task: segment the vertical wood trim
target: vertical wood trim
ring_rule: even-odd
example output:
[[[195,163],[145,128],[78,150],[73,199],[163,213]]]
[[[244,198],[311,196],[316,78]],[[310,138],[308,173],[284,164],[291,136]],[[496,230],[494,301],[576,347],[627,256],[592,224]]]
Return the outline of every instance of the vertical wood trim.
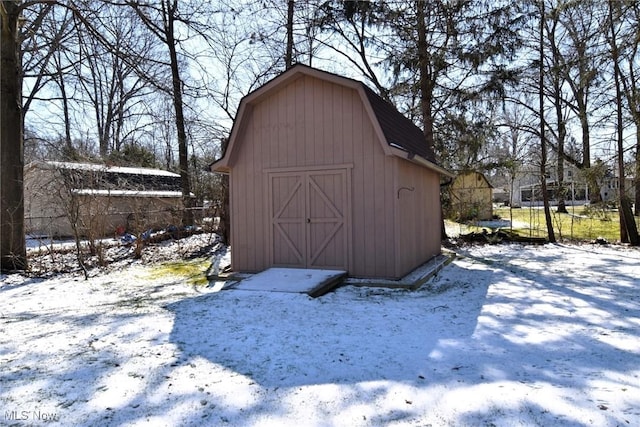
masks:
[[[312,230],[307,222],[303,227],[305,236],[304,259],[305,268],[310,268],[314,260],[312,259],[313,255],[312,240]],[[312,186],[310,173],[304,173],[304,182],[303,182],[305,193],[305,209],[304,213],[305,219],[311,219],[312,214],[311,209]],[[313,197],[317,197],[318,195],[314,193]]]
[[[298,145],[295,140],[295,101],[294,103],[296,92],[296,86],[294,85],[287,86],[285,96],[282,97],[282,102],[284,106],[285,115],[278,124],[281,128],[282,138],[285,142],[284,148],[287,153],[287,164],[295,164],[297,160]]]
[[[244,228],[243,232],[244,236],[242,243],[243,252],[245,257],[245,265],[248,265],[250,270],[257,270],[255,251],[255,242],[252,242],[250,236],[256,236],[255,218],[249,214],[255,211],[255,189],[252,185],[255,179],[255,170],[257,158],[256,154],[257,146],[254,135],[252,143],[247,145],[245,154],[246,160],[245,175],[243,181],[243,187],[242,191],[244,200],[245,209],[241,209],[238,213],[242,218],[241,222]]]
[[[315,122],[314,117],[315,113],[313,100],[315,95],[313,89],[313,80],[306,77],[304,80],[304,103],[305,119],[304,140],[300,142],[304,149],[305,154],[304,161],[301,165],[309,165],[314,164],[314,148],[315,144],[314,131]]]
[[[353,237],[354,243],[354,247],[361,248],[365,248],[365,241],[363,229],[365,216],[364,199],[363,191],[365,186],[364,173],[365,167],[363,159],[363,153],[362,110],[359,104],[355,101],[355,95],[352,94],[350,107],[352,114],[351,141],[353,157],[355,165],[353,172],[353,212],[354,218],[360,218],[359,224],[354,224]],[[365,262],[366,258],[365,250],[358,250],[354,255],[354,268],[355,274],[363,275],[366,268]]]
[[[306,113],[305,92],[305,85],[306,77],[305,79],[301,79],[295,82],[294,103],[295,107],[294,116],[294,131],[292,144],[296,147],[295,152],[296,153],[295,164],[300,165],[304,164],[305,160],[306,144],[304,143],[305,139],[305,117]]]
[[[229,208],[229,214],[231,219],[230,224],[230,245],[233,250],[238,244],[239,237],[238,232],[238,221],[233,221],[236,216],[237,206],[236,208],[237,201],[235,178],[233,174],[230,174],[229,179],[229,191],[230,195]],[[231,267],[233,271],[239,271],[241,263],[238,261],[239,253],[236,255],[232,250],[231,259]]]
[[[265,227],[267,238],[264,244],[267,262],[269,266],[273,265],[275,258],[273,248],[273,244],[274,238],[272,220],[274,216],[273,207],[273,174],[264,173],[265,179],[264,178],[265,194],[267,194],[267,198],[263,203],[269,204],[265,210],[267,213],[265,220]]]
[[[324,90],[323,90],[325,82],[315,80],[313,86],[314,97],[310,100],[313,102],[314,109],[313,120],[313,136],[312,141],[314,154],[313,159],[314,163],[319,164],[324,163],[324,152],[323,145],[325,128],[324,130],[323,116],[325,112],[326,95]]]
[[[331,138],[332,139],[330,149],[333,154],[334,162],[339,163],[345,162],[344,153],[344,143],[343,139],[344,131],[344,124],[345,118],[343,114],[343,105],[341,101],[345,96],[347,89],[340,86],[334,85],[332,89],[333,98],[332,103],[333,107],[331,112],[330,123],[333,123]]]
[[[346,219],[345,230],[345,235],[346,253],[348,258],[347,263],[348,271],[353,271],[353,262],[354,256],[352,239],[353,233],[352,208],[352,203],[353,199],[352,194],[352,185],[351,181],[352,177],[352,169],[346,169],[345,178],[346,179],[344,196],[347,200],[344,200],[346,212],[345,215]]]
[[[364,265],[364,271],[377,273],[378,269],[376,265],[376,253],[378,249],[377,241],[379,237],[376,229],[377,225],[375,221],[376,211],[376,192],[374,186],[376,182],[376,176],[374,156],[375,142],[373,133],[370,125],[368,122],[366,114],[362,114],[361,124],[362,128],[361,144],[362,144],[363,173],[362,210],[363,226],[363,252],[365,256]]]
[[[385,245],[386,231],[385,217],[387,217],[386,206],[385,207],[386,188],[384,180],[385,176],[384,170],[385,166],[384,160],[373,151],[372,161],[373,160],[372,170],[373,174],[372,178],[373,186],[372,193],[373,191],[372,219],[375,231],[373,234],[374,246],[376,249],[372,256],[375,268],[375,274],[383,276],[389,274],[386,270],[386,253],[388,246]],[[373,141],[370,147],[373,148]],[[375,139],[374,134],[371,139]]]
[[[344,148],[342,149],[343,155],[343,162],[353,162],[355,157],[353,152],[354,148],[353,142],[354,138],[353,99],[355,91],[345,89],[343,93],[342,102],[342,112],[341,114],[343,126],[342,133],[339,138],[340,144]]]
[[[260,191],[260,185],[256,182],[262,179],[262,173],[260,172],[263,167],[269,151],[260,139],[260,134],[255,131],[253,140],[254,152],[254,158],[252,174],[253,180],[247,183],[251,188],[247,191],[251,196],[252,209],[247,214],[253,219],[255,235],[248,235],[248,243],[251,247],[251,251],[254,264],[252,268],[255,271],[261,271],[267,263],[267,254],[261,249],[266,245],[267,218],[263,201],[266,194],[264,191]]]
[[[401,257],[402,243],[400,217],[400,206],[399,199],[397,195],[400,187],[399,175],[400,171],[398,159],[394,158],[392,159],[393,167],[393,189],[397,191],[393,192],[393,226],[394,238],[393,271],[394,277],[399,277],[401,273],[400,271]]]

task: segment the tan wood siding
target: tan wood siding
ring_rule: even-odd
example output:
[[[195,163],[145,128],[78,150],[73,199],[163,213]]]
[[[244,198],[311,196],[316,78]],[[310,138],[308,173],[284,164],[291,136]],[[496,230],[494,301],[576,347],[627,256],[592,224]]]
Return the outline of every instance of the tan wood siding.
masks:
[[[399,232],[396,241],[397,249],[396,258],[396,276],[401,277],[420,265],[430,258],[440,253],[441,217],[439,210],[433,208],[440,206],[439,177],[436,173],[397,158],[398,166],[398,177],[396,194]]]
[[[394,217],[392,196],[389,191],[393,185],[393,159],[385,155],[377,138],[372,124],[358,98],[352,105],[350,121],[351,150],[355,165],[353,173],[353,214],[355,219],[353,225],[354,247],[358,249],[354,255],[352,274],[363,277],[393,277],[393,229]]]
[[[268,191],[266,170],[277,168],[303,168],[307,167],[341,165],[353,161],[353,152],[350,148],[352,141],[356,140],[362,152],[364,144],[362,132],[354,130],[366,127],[372,136],[371,126],[365,114],[357,91],[309,77],[305,77],[274,93],[252,108],[242,135],[242,143],[231,175],[234,223],[243,227],[236,226],[232,232],[234,257],[233,268],[244,271],[256,271],[266,268],[269,263],[269,242],[260,236],[269,236],[269,219],[260,222],[260,218],[268,217],[266,210]],[[327,263],[330,247],[322,255]],[[364,178],[358,166],[360,183]],[[366,144],[371,149],[374,141],[370,140]],[[352,230],[345,230],[352,239]],[[350,254],[343,254],[347,259],[351,259]],[[357,123],[352,122],[355,115]],[[353,187],[348,191],[353,194]]]
[[[304,76],[262,98],[247,110],[232,168],[231,178],[233,224],[232,229],[233,268],[240,271],[258,271],[269,267],[271,261],[276,259],[284,265],[298,265],[300,256],[308,260],[315,257],[306,252],[321,248],[314,261],[319,265],[340,265],[340,258],[345,258],[351,275],[365,277],[397,277],[398,272],[428,252],[439,252],[439,236],[436,251],[420,239],[425,238],[433,227],[424,217],[432,214],[434,206],[440,206],[437,199],[439,186],[437,175],[421,167],[385,154],[358,92],[354,89],[308,76]],[[341,165],[353,165],[349,168],[347,195],[338,189],[337,177],[329,175],[320,177],[318,184],[327,189],[329,199],[341,200],[349,197],[344,234],[325,242],[325,238],[333,232],[336,224],[331,224],[331,207],[319,206],[321,220],[310,233],[310,246],[294,250],[281,232],[275,235],[270,211],[275,213],[295,178],[283,178],[282,182],[271,182],[276,171],[336,170]],[[428,202],[410,204],[407,222],[398,225],[398,214],[404,211],[397,204],[397,185],[401,182],[414,182],[423,179],[420,195],[425,193],[427,185],[435,186],[435,194],[428,194]],[[287,228],[286,232],[299,237],[298,222],[283,223],[279,225]],[[405,254],[410,258],[399,266],[399,261]],[[278,192],[276,200],[269,200],[273,191]],[[402,172],[406,177],[396,178],[397,172]],[[409,239],[408,247],[398,245]],[[399,167],[397,161],[412,167]],[[313,203],[320,203],[322,196]],[[421,229],[411,230],[412,225]]]

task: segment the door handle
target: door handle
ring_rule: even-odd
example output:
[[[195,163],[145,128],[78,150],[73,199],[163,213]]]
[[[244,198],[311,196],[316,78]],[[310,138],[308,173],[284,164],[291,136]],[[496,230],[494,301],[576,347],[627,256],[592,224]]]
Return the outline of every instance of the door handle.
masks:
[[[309,218],[307,218],[306,221],[307,223],[311,223],[311,219]]]

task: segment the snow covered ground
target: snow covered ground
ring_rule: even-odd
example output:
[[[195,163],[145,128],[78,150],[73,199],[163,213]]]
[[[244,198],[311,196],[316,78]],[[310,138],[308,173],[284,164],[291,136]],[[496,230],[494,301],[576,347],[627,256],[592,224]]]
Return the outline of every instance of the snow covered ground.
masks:
[[[142,425],[343,426],[509,426],[522,425],[609,426],[640,425],[640,250],[620,247],[557,244],[541,246],[504,245],[459,247],[457,259],[418,291],[344,287],[315,300],[303,294],[233,290],[214,292],[213,288],[195,287],[179,276],[157,276],[152,265],[134,265],[84,280],[81,276],[61,275],[44,280],[14,275],[0,277],[0,425],[40,425],[45,418],[61,425],[106,426]]]

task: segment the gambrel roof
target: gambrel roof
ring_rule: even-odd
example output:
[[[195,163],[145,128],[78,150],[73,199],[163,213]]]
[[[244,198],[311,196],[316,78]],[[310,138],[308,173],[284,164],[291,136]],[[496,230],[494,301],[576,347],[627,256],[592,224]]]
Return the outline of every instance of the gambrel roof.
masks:
[[[213,171],[228,173],[232,167],[234,154],[237,149],[239,136],[242,132],[246,117],[251,113],[252,107],[264,99],[272,93],[302,77],[309,76],[353,89],[357,92],[373,125],[385,155],[393,155],[413,162],[448,176],[453,176],[450,172],[439,166],[436,161],[433,147],[427,145],[422,131],[412,121],[396,110],[394,106],[383,99],[362,82],[303,65],[298,64],[278,76],[249,94],[242,99],[233,126],[227,148],[222,158],[212,164],[209,168]]]

